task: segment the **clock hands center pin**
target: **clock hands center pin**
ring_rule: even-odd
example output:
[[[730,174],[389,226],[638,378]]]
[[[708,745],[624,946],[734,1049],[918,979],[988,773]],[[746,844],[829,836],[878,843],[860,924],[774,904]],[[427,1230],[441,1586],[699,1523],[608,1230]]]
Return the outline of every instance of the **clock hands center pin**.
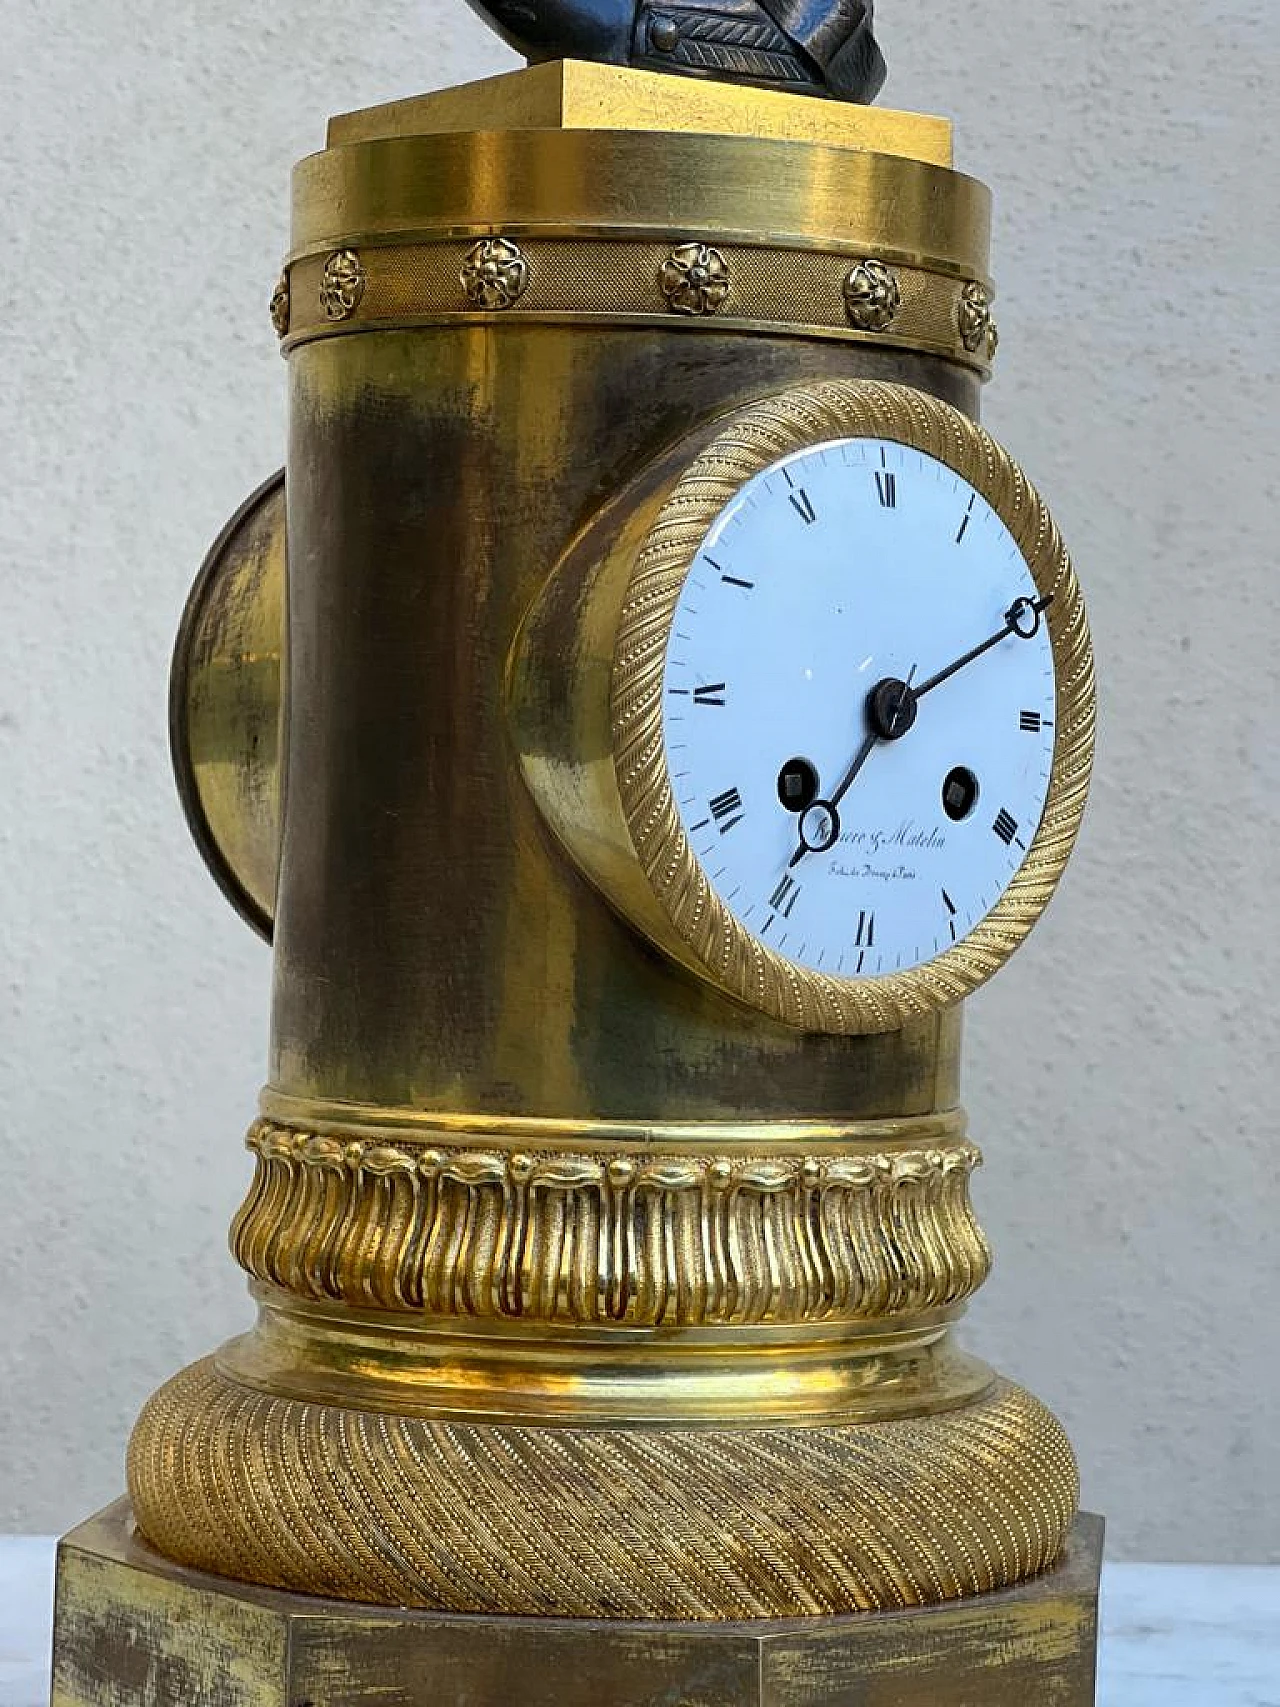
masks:
[[[815,798],[800,816],[798,827],[799,844],[787,864],[790,871],[810,852],[828,852],[840,836],[839,804],[867,761],[876,744],[898,740],[915,724],[919,700],[1012,635],[1028,641],[1039,632],[1045,609],[1053,602],[1054,594],[1048,593],[1034,599],[1021,595],[1008,607],[1000,628],[914,688],[915,664],[904,681],[894,677],[883,678],[869,691],[865,703],[867,734],[830,797]]]
[[[915,719],[916,711],[911,685],[917,667],[914,663],[907,679],[885,678],[871,689],[866,699],[867,734],[830,797],[815,799],[800,817],[798,826],[799,844],[787,865],[793,869],[808,852],[828,852],[840,834],[839,804],[862,769],[878,742],[896,740],[908,731]]]

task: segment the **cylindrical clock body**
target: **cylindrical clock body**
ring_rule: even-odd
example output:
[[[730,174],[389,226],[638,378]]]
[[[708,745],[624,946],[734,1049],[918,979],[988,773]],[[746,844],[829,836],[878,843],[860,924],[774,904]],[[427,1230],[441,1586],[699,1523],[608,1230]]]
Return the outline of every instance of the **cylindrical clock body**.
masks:
[[[286,1095],[498,1115],[635,1120],[896,1116],[955,1106],[958,1013],[879,1038],[825,1038],[767,1024],[650,953],[551,843],[521,777],[505,701],[506,670],[524,617],[574,536],[671,444],[742,402],[799,381],[859,375],[916,386],[975,414],[987,350],[966,351],[956,313],[965,283],[986,278],[988,198],[980,184],[915,161],[736,139],[558,131],[368,143],[303,163],[298,172],[290,336],[288,785],[278,890],[272,1088]],[[844,299],[844,280],[869,250],[931,263],[899,271],[911,299],[897,331],[858,332]],[[672,312],[661,290],[662,265],[694,233],[721,259],[730,289],[713,314]],[[471,311],[459,276],[486,228],[504,234],[528,282],[510,306]],[[346,239],[333,223],[339,206],[366,282],[350,320],[329,321],[318,303],[326,264]],[[768,313],[829,322],[828,335],[802,336]]]
[[[273,307],[289,360],[287,708],[281,769],[271,1076],[251,1138],[258,1174],[232,1234],[262,1307],[259,1328],[170,1384],[143,1414],[131,1450],[131,1491],[143,1532],[172,1558],[261,1582],[390,1603],[567,1615],[728,1618],[924,1604],[1019,1581],[1053,1561],[1076,1507],[1076,1471],[1061,1429],[1036,1401],[953,1349],[947,1331],[990,1261],[967,1198],[975,1152],[958,1106],[959,1006],[863,1035],[807,1030],[754,1011],[652,944],[575,856],[529,778],[528,677],[543,669],[538,717],[556,714],[555,658],[531,665],[525,639],[554,576],[573,609],[577,557],[641,528],[685,461],[739,405],[811,382],[869,378],[940,398],[972,418],[992,354],[986,190],[940,164],[826,143],[606,129],[483,129],[346,142],[297,169],[293,253]],[[586,723],[576,749],[606,765],[609,730]]]
[[[921,1114],[956,1104],[958,1009],[881,1037],[819,1037],[761,1019],[651,952],[554,845],[521,776],[505,699],[507,669],[523,618],[577,530],[671,441],[734,403],[799,379],[869,373],[972,400],[976,383],[933,358],[844,344],[694,330],[505,325],[373,332],[303,345],[290,356],[288,782],[275,925],[276,970],[271,1088],[285,1096],[497,1115],[644,1121],[882,1117]]]

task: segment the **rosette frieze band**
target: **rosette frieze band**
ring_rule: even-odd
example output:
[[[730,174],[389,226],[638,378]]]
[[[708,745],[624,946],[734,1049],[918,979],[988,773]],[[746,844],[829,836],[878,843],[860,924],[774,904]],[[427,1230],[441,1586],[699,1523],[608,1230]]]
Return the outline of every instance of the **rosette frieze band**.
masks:
[[[287,351],[316,339],[398,327],[552,322],[729,330],[887,346],[939,356],[984,376],[991,366],[991,341],[971,335],[972,302],[989,303],[990,197],[985,187],[948,166],[866,146],[773,137],[632,129],[623,115],[608,129],[595,109],[594,128],[557,129],[549,123],[517,130],[413,135],[361,135],[302,162],[295,173],[293,243],[285,266],[291,310],[282,336]]]
[[[714,325],[884,344],[942,356],[986,373],[994,351],[983,320],[981,339],[973,336],[974,302],[991,300],[987,284],[921,265],[894,264],[847,249],[705,241],[676,232],[669,239],[603,233],[534,232],[376,244],[295,258],[286,275],[291,310],[283,336],[286,350],[323,336],[461,319],[581,320],[600,323],[670,322],[692,327]]]
[[[581,1136],[531,1145],[526,1134],[459,1144],[455,1128],[432,1139],[309,1129],[264,1118],[251,1127],[247,1142],[256,1159],[255,1179],[232,1230],[233,1251],[251,1277],[305,1298],[432,1315],[623,1326],[868,1323],[954,1309],[981,1285],[989,1270],[989,1249],[971,1208],[968,1179],[981,1159],[957,1115],[920,1122],[926,1135],[889,1140],[769,1143],[747,1128],[709,1132],[703,1144],[657,1139],[649,1147]]]

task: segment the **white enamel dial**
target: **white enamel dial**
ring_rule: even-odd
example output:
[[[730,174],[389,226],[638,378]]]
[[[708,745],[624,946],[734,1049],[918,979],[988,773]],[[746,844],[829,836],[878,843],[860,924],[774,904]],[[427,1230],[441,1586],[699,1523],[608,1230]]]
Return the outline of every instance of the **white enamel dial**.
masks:
[[[891,974],[925,964],[968,935],[995,905],[1024,859],[1045,808],[1054,750],[1055,675],[1044,602],[1018,545],[986,499],[947,465],[914,448],[879,438],[848,438],[801,450],[752,477],[715,520],[695,557],[677,601],[665,658],[661,700],[667,764],[684,832],[715,892],[748,932],[795,964],[845,979]]]

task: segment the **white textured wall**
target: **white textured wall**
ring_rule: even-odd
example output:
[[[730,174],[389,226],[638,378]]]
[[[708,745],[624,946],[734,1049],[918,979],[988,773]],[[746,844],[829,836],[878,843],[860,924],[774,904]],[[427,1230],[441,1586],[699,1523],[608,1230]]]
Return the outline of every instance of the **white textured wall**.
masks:
[[[1077,860],[1035,941],[970,1009],[968,1102],[989,1162],[979,1194],[999,1263],[967,1326],[971,1343],[1056,1405],[1081,1452],[1088,1503],[1109,1514],[1115,1555],[1232,1560],[1280,1559],[1275,1094],[1280,707],[1276,690],[1277,189],[1278,14],[1269,0],[1035,0],[982,7],[881,0],[892,104],[953,114],[962,164],[995,186],[1002,355],[986,416],[1053,501],[1092,600],[1104,713],[1096,790]],[[284,244],[289,165],[321,142],[327,114],[505,68],[514,62],[458,0],[180,7],[154,0],[0,0],[0,786],[0,1157],[0,1528],[62,1529],[118,1493],[128,1427],[156,1384],[247,1321],[247,1303],[223,1240],[249,1171],[239,1144],[264,1067],[268,957],[207,881],[182,825],[164,750],[167,653],[188,583],[220,522],[281,458],[283,375],[264,308]]]

